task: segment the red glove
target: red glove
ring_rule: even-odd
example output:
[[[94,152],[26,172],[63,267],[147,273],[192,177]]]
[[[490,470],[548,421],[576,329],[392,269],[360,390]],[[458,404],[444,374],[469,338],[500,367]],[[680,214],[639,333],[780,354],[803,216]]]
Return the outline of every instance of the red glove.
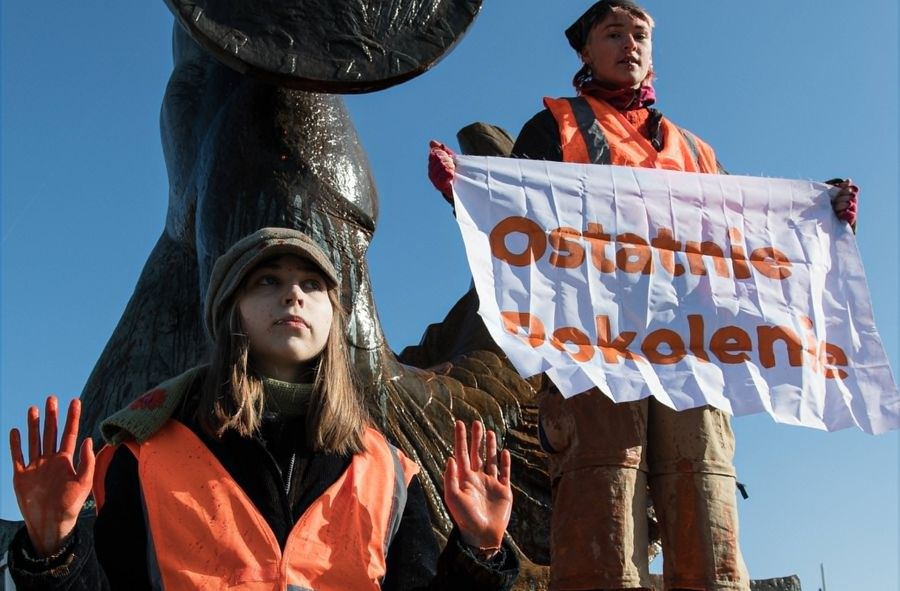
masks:
[[[452,187],[452,183],[455,177],[455,170],[454,153],[450,148],[443,144],[432,139],[429,144],[428,169],[428,175],[429,179],[433,185],[451,205],[453,204]]]
[[[830,179],[827,183],[839,188],[840,190],[832,199],[832,206],[835,213],[839,219],[848,223],[852,226],[855,226],[857,215],[859,188],[853,184],[851,179]]]

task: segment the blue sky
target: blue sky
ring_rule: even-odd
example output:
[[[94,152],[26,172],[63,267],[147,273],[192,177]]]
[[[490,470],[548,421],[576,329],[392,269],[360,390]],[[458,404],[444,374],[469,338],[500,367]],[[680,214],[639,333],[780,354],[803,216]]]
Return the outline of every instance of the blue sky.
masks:
[[[23,423],[26,408],[52,392],[66,399],[78,394],[126,304],[146,258],[161,231],[166,209],[167,188],[158,132],[159,107],[171,66],[170,46],[172,18],[163,2],[83,2],[2,2],[2,163],[0,227],[0,331],[0,431]],[[653,48],[660,110],[710,142],[731,173],[816,180],[850,175],[862,189],[858,244],[868,275],[877,324],[895,372],[900,365],[898,309],[898,8],[893,0],[723,2],[719,0],[646,1],[657,22]],[[369,255],[376,298],[388,339],[396,350],[416,342],[429,322],[439,321],[468,286],[469,277],[459,235],[448,208],[429,186],[424,172],[427,141],[434,136],[455,146],[455,130],[477,119],[496,123],[515,133],[541,106],[542,95],[567,96],[577,63],[561,32],[590,2],[503,1],[489,2],[459,46],[430,72],[408,83],[376,94],[350,97],[347,102],[369,157],[381,197],[381,220]],[[898,587],[898,433],[872,437],[851,429],[833,434],[776,424],[766,416],[736,418],[739,479],[747,484],[751,498],[740,502],[742,545],[753,577],[799,574],[806,590],[818,588],[820,562],[825,564],[828,589],[894,589]],[[0,453],[0,517],[17,518],[7,452]]]

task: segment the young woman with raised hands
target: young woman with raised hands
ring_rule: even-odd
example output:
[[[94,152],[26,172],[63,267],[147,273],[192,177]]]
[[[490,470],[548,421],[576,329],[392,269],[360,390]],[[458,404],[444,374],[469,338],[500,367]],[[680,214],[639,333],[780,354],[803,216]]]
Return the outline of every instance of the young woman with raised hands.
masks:
[[[80,407],[77,399],[70,404],[61,439],[57,447],[58,401],[48,397],[42,434],[37,407],[28,411],[28,460],[23,455],[19,431],[10,433],[16,497],[26,524],[10,547],[10,570],[18,589],[289,589],[326,590],[509,589],[519,572],[516,557],[502,542],[512,506],[509,452],[499,451],[495,434],[474,422],[470,439],[462,422],[456,422],[454,452],[444,474],[445,502],[456,526],[442,553],[437,546],[416,465],[372,427],[362,396],[354,386],[344,335],[344,314],[338,298],[338,276],[325,253],[307,236],[292,229],[264,228],[242,239],[216,261],[207,294],[204,322],[213,341],[210,365],[195,368],[154,388],[105,421],[102,428],[107,444],[95,457],[90,439],[82,443],[77,470],[74,462]],[[98,512],[93,530],[78,516],[92,489]]]

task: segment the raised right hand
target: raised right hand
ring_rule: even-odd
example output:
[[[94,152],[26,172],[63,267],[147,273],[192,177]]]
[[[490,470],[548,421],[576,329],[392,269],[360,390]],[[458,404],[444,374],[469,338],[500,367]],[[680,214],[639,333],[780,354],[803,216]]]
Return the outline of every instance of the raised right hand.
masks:
[[[480,420],[473,423],[471,440],[467,442],[465,424],[461,421],[456,421],[454,455],[448,459],[444,473],[444,492],[445,502],[454,522],[458,526],[462,542],[479,551],[498,552],[510,519],[513,500],[510,476],[511,466],[511,457],[508,449],[498,453],[496,434],[492,431],[487,431],[484,460],[481,455],[481,445],[485,429]]]
[[[21,440],[18,428],[10,431],[10,445],[13,468],[13,483],[19,507],[25,522],[29,537],[36,552],[43,557],[50,556],[59,550],[65,537],[74,529],[79,512],[91,490],[95,461],[91,438],[86,438],[81,445],[78,470],[74,468],[73,459],[78,433],[80,414],[80,402],[77,398],[70,403],[60,444],[57,450],[57,426],[58,402],[55,396],[49,396],[46,402],[44,432],[41,438],[39,410],[34,405],[27,410],[29,462],[25,464],[21,447]]]
[[[855,226],[857,216],[859,188],[853,184],[852,179],[844,179],[836,178],[825,182],[839,188],[839,192],[835,194],[832,200],[832,204],[833,210],[839,219],[845,221],[852,226]]]
[[[453,204],[452,185],[455,175],[455,163],[453,158],[454,153],[449,147],[435,140],[431,140],[429,144],[428,171],[428,177],[434,186],[451,205]]]

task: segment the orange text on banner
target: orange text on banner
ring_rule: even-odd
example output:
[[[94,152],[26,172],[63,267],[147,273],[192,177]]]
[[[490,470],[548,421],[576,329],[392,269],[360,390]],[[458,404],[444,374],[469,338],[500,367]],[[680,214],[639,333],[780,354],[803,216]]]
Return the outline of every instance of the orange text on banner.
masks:
[[[492,255],[512,266],[528,266],[543,258],[549,246],[551,251],[547,260],[551,265],[562,268],[578,268],[589,258],[594,267],[602,273],[626,272],[650,275],[658,264],[670,275],[677,277],[688,271],[693,275],[707,275],[704,257],[711,261],[714,275],[724,278],[747,279],[751,277],[751,269],[770,279],[783,280],[791,276],[791,263],[785,254],[772,246],[765,246],[754,249],[748,256],[741,244],[742,236],[739,230],[729,227],[727,250],[714,242],[678,241],[670,229],[660,228],[655,236],[648,241],[637,234],[623,233],[614,236],[606,232],[600,223],[588,223],[583,231],[568,227],[559,227],[548,232],[533,220],[520,216],[510,216],[498,222],[490,232],[489,239]],[[507,238],[517,235],[524,239],[524,245],[515,252],[508,245]],[[687,269],[684,264],[676,261],[675,253],[685,253]],[[608,246],[616,247],[613,253]]]
[[[688,315],[688,337],[686,343],[681,334],[671,329],[657,329],[645,335],[641,341],[636,343],[637,332],[625,331],[613,336],[607,315],[596,315],[595,341],[583,329],[574,327],[558,328],[548,336],[541,320],[531,313],[504,311],[500,314],[504,330],[519,337],[535,348],[548,344],[565,352],[577,362],[589,362],[599,350],[605,363],[616,364],[623,360],[629,360],[660,365],[671,365],[679,362],[689,355],[702,362],[710,362],[710,353],[722,364],[739,364],[751,361],[753,353],[762,368],[773,368],[777,365],[776,350],[783,350],[789,366],[798,367],[807,363],[816,371],[831,379],[847,377],[847,372],[839,368],[848,366],[847,354],[838,346],[818,339],[812,330],[812,322],[807,318],[800,319],[806,333],[802,336],[790,327],[765,325],[756,327],[755,343],[750,333],[738,326],[724,326],[716,329],[707,340],[703,316],[695,314]]]

